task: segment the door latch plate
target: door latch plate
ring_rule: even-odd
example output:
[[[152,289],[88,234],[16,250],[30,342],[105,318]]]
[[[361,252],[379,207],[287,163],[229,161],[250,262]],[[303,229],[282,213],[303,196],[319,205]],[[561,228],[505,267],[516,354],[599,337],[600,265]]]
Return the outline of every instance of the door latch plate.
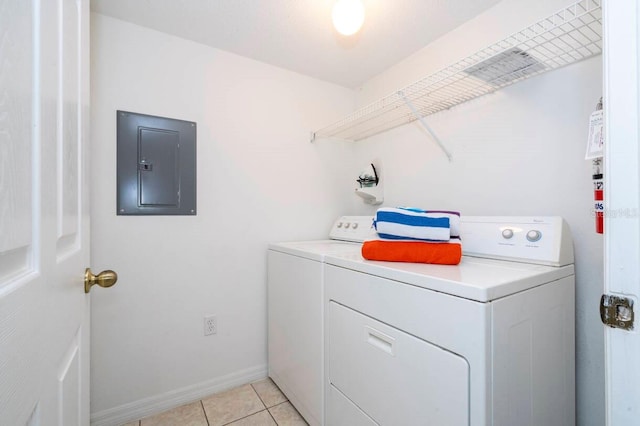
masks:
[[[618,296],[604,294],[601,298],[600,305],[600,315],[602,323],[613,328],[619,328],[625,330],[632,330],[634,323],[634,302],[632,299]]]

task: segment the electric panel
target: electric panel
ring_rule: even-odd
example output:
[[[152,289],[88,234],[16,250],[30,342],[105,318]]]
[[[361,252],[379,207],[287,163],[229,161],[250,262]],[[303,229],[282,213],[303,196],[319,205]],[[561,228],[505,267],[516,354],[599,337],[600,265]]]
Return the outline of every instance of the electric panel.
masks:
[[[182,120],[147,115],[124,111],[117,111],[117,215],[196,215],[196,123]]]

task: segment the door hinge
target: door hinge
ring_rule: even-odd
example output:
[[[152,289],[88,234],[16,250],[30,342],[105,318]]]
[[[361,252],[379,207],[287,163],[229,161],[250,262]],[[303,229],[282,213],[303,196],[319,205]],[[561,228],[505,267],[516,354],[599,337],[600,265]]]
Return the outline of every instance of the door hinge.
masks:
[[[624,330],[632,330],[634,321],[634,301],[629,298],[605,294],[601,296],[600,307],[600,315],[602,323],[613,328],[620,328]]]

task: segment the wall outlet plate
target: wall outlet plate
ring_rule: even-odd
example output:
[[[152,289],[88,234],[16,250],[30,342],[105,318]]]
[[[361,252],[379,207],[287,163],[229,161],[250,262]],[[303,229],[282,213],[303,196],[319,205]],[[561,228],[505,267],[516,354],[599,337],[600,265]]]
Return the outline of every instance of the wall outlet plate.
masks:
[[[217,333],[217,319],[215,315],[209,315],[204,317],[204,335],[207,336],[212,335]]]

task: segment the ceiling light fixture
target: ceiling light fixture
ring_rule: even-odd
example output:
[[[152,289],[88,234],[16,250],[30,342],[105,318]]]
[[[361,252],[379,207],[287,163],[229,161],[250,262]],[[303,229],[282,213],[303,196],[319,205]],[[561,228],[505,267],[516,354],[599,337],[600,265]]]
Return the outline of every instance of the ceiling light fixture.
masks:
[[[334,26],[338,32],[346,36],[352,35],[359,31],[363,24],[365,16],[365,11],[361,0],[337,0],[333,7],[332,16]]]

